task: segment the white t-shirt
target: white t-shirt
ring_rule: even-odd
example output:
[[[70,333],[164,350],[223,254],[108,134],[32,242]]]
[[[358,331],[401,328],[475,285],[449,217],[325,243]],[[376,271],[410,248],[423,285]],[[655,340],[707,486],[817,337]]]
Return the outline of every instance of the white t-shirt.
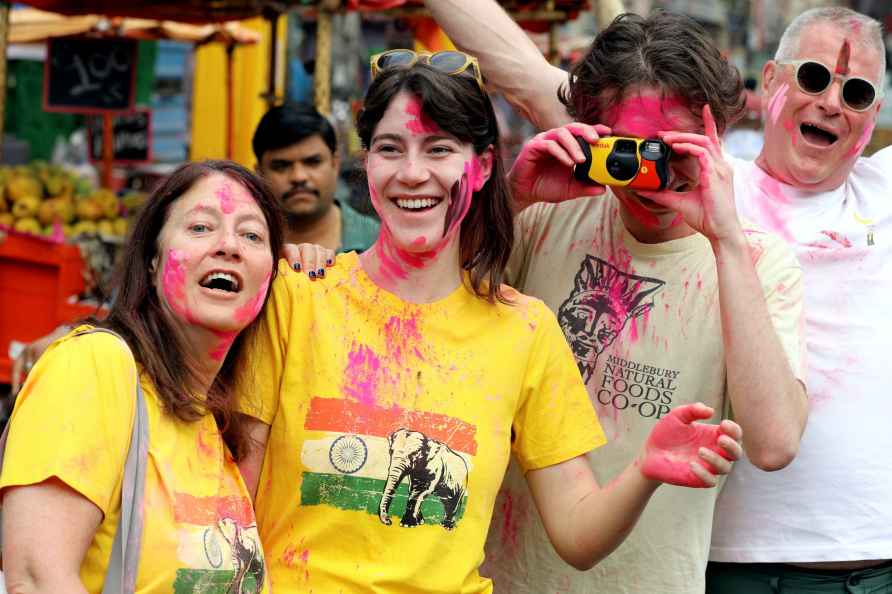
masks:
[[[819,193],[799,191],[770,177],[753,163],[732,158],[736,199],[740,216],[774,231],[793,246],[803,268],[810,413],[798,456],[787,468],[773,473],[761,472],[745,460],[738,461],[724,487],[716,507],[710,560],[728,562],[807,562],[892,559],[892,428],[888,419],[892,397],[888,383],[892,370],[892,219],[892,146],[870,157],[859,159],[845,183],[834,191]]]

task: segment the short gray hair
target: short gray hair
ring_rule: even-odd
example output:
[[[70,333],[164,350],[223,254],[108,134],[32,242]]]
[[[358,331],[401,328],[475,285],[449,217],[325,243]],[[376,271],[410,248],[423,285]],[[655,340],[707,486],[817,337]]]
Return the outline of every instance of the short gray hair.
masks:
[[[866,15],[844,7],[823,7],[808,10],[797,16],[786,29],[781,38],[774,58],[776,61],[793,59],[797,57],[800,39],[803,30],[812,25],[820,23],[830,23],[856,36],[862,46],[874,50],[879,54],[881,70],[879,82],[881,93],[885,85],[886,51],[883,39],[882,25],[874,19]]]

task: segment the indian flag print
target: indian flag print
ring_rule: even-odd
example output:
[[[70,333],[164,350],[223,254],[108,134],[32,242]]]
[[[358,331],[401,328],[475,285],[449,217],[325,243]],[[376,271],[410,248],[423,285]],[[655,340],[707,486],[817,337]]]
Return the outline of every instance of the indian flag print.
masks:
[[[263,555],[250,501],[242,496],[208,497],[197,497],[183,493],[175,493],[174,513],[179,529],[178,559],[189,568],[178,569],[172,590],[176,594],[256,594],[263,590],[265,570]]]
[[[396,406],[384,407],[340,399],[313,398],[303,428],[320,433],[318,438],[305,440],[302,447],[301,460],[305,469],[302,475],[301,505],[325,505],[377,515],[383,524],[390,524],[397,517],[401,526],[432,524],[452,529],[463,515],[467,499],[467,488],[472,458],[477,452],[476,427],[459,419],[436,413],[404,410]]]

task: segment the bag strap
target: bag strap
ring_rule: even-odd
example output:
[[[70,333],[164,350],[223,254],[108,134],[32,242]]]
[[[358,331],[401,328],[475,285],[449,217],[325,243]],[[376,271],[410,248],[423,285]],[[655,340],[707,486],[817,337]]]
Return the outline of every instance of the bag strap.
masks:
[[[143,523],[142,511],[144,500],[146,470],[148,454],[148,417],[146,405],[134,359],[134,376],[136,387],[136,404],[134,412],[133,425],[122,481],[121,510],[103,587],[102,594],[130,594],[134,592],[139,561]],[[132,352],[124,339],[113,331],[102,328],[94,328],[77,333],[75,337],[98,332],[105,332],[115,336],[125,345],[132,358]],[[2,466],[11,422],[7,422],[0,439],[0,469]],[[2,509],[0,509],[0,521],[2,521]]]

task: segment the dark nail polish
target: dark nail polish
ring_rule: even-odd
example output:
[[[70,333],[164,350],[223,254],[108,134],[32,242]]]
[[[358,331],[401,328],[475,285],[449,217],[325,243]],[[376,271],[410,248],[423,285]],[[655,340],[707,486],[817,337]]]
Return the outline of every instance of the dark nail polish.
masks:
[[[316,274],[315,272],[311,270],[308,274],[311,279],[315,279],[316,278]]]
[[[294,271],[299,272],[300,272],[301,268],[301,264],[299,263],[294,263],[292,267]]]
[[[333,260],[330,258],[326,260],[326,265],[331,266],[333,264]]]
[[[325,276],[325,272],[324,268],[319,268],[317,272],[317,274],[319,277],[323,277]]]

